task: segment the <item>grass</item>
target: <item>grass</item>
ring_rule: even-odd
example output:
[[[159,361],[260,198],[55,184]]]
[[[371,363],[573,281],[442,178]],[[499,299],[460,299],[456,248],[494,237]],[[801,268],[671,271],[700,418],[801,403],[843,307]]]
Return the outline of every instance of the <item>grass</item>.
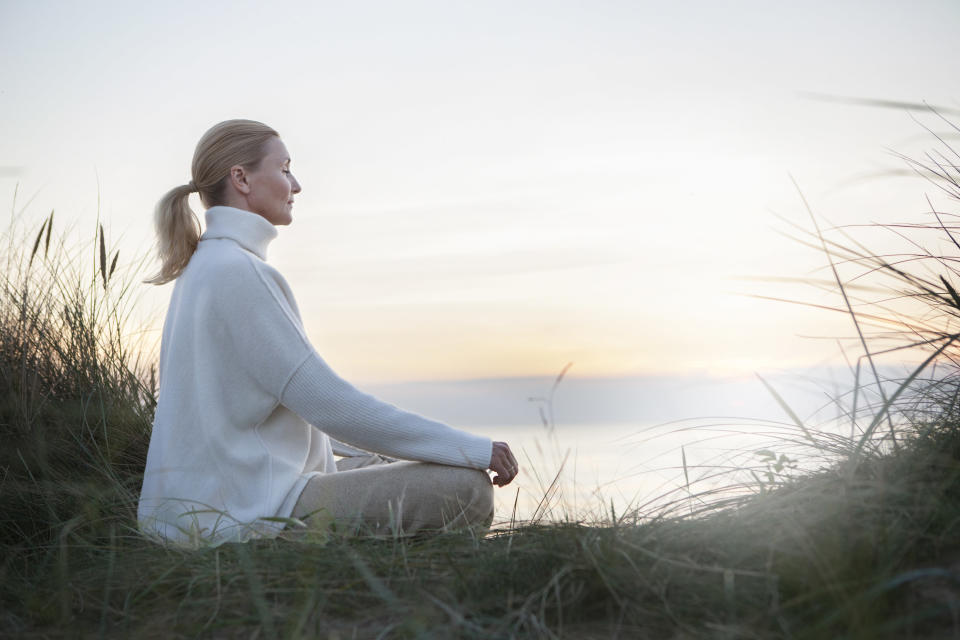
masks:
[[[156,394],[153,365],[132,360],[130,338],[124,331],[138,262],[121,263],[98,227],[94,247],[73,252],[65,235],[52,241],[53,213],[36,229],[19,232],[16,215],[8,233],[6,267],[0,297],[0,637],[406,638],[920,638],[960,636],[960,385],[954,340],[960,300],[955,291],[957,251],[951,254],[914,252],[909,256],[876,256],[848,237],[838,242],[816,228],[797,237],[828,255],[840,311],[854,320],[861,356],[851,367],[855,382],[849,393],[833,398],[844,428],[802,420],[783,402],[788,422],[769,426],[772,447],[705,465],[690,466],[682,449],[684,481],[675,489],[619,515],[598,504],[591,522],[554,508],[563,495],[559,473],[542,473],[543,507],[530,522],[515,522],[510,515],[487,537],[453,533],[429,539],[375,540],[332,536],[313,544],[280,539],[189,550],[163,548],[141,537],[133,521]],[[914,360],[930,362],[898,380],[883,380],[877,351],[908,348],[924,352]],[[956,164],[932,155],[934,180],[957,199]],[[933,224],[908,230],[912,236],[932,231],[953,239],[948,214],[938,213]],[[551,436],[552,398],[564,370],[543,401],[543,420]]]

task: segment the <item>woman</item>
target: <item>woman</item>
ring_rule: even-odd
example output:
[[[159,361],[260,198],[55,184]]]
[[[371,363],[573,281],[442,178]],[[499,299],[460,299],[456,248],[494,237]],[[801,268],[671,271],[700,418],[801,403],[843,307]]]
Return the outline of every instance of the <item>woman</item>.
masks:
[[[163,329],[159,368],[159,393],[138,511],[141,530],[169,541],[216,544],[279,535],[285,524],[299,519],[319,527],[335,523],[352,531],[403,534],[468,526],[489,527],[493,514],[491,481],[485,470],[494,471],[493,484],[510,484],[519,469],[508,444],[464,432],[398,408],[357,390],[329,368],[307,339],[292,291],[281,274],[266,261],[268,245],[278,234],[277,227],[291,224],[294,195],[302,190],[290,170],[290,157],[276,130],[251,120],[229,120],[213,126],[199,141],[193,158],[191,183],[170,190],[157,204],[155,219],[162,265],[158,274],[146,282],[159,285],[176,279]],[[197,190],[205,207],[206,231],[201,235],[187,196]],[[362,455],[335,461],[334,450]],[[376,453],[405,460],[392,463]],[[338,440],[364,451],[351,450]]]

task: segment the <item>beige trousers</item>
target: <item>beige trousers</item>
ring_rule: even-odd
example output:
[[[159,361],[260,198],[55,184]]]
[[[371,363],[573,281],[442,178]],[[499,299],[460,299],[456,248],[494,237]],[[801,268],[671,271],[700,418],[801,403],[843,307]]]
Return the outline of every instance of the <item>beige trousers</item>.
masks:
[[[375,454],[338,460],[338,472],[313,477],[307,484],[294,508],[293,516],[306,522],[310,529],[379,536],[409,535],[466,528],[488,529],[493,519],[493,489],[488,474],[479,470],[421,462],[396,461]]]

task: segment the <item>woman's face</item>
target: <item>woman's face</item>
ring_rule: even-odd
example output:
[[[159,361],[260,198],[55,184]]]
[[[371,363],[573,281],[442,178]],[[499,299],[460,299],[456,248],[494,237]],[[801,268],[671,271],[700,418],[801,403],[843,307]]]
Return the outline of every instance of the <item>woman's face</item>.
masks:
[[[289,225],[292,220],[293,195],[301,191],[300,185],[290,170],[290,157],[285,146],[279,137],[272,137],[265,148],[267,152],[256,171],[247,174],[247,181],[250,186],[247,202],[252,212],[257,213],[275,225]]]

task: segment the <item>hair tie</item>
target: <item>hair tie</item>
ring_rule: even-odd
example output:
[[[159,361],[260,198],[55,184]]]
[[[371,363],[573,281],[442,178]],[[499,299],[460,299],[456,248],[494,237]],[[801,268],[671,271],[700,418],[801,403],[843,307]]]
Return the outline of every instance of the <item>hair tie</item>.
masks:
[[[187,185],[189,189],[191,192],[195,191],[199,191],[194,181],[191,179]]]

